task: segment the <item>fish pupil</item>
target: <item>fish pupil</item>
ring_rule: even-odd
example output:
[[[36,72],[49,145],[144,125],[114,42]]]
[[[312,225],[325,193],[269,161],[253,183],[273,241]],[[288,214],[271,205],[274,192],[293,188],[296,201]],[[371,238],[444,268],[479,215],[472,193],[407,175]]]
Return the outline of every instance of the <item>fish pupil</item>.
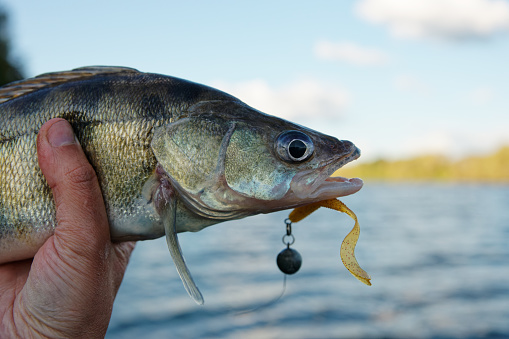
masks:
[[[296,159],[300,159],[301,158],[305,155],[307,148],[306,144],[303,141],[299,140],[293,140],[289,145],[288,149],[290,156]]]

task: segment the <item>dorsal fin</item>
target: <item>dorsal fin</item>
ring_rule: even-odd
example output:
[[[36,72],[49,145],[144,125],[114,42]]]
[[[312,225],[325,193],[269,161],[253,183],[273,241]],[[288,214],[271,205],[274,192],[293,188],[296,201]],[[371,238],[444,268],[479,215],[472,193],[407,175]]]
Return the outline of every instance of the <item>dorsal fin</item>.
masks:
[[[31,78],[10,83],[0,88],[0,104],[7,101],[25,94],[33,92],[46,87],[55,86],[62,83],[79,80],[97,75],[107,74],[130,73],[140,73],[136,69],[124,67],[104,66],[91,66],[78,68],[68,71],[47,73]]]

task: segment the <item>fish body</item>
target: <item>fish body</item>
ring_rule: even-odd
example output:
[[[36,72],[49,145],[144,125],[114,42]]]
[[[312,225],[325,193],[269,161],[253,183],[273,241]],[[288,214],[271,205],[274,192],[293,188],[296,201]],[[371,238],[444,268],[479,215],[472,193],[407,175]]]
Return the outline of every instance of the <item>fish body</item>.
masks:
[[[186,270],[176,236],[177,232],[196,231],[223,221],[305,205],[314,202],[354,193],[362,187],[361,179],[329,178],[335,170],[360,155],[359,151],[350,141],[342,141],[276,117],[259,112],[230,95],[207,86],[164,75],[145,73],[123,67],[86,67],[70,71],[50,73],[4,86],[0,90],[0,263],[31,258],[56,228],[55,209],[51,192],[38,166],[36,143],[37,133],[44,122],[59,117],[69,121],[88,159],[96,171],[106,206],[113,241],[154,239],[166,235],[174,261],[182,260],[179,274]]]

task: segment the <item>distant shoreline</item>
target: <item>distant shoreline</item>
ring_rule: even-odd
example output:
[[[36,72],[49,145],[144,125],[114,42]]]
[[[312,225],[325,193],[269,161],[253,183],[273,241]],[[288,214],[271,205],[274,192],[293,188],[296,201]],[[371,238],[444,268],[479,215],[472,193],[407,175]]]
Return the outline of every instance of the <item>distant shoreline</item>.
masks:
[[[436,155],[424,155],[403,160],[389,161],[382,159],[367,163],[352,166],[338,170],[334,174],[335,176],[358,177],[370,181],[395,182],[427,182],[482,183],[502,183],[509,184],[509,146],[504,146],[494,153],[483,156],[471,156],[455,161],[451,160],[444,156]]]

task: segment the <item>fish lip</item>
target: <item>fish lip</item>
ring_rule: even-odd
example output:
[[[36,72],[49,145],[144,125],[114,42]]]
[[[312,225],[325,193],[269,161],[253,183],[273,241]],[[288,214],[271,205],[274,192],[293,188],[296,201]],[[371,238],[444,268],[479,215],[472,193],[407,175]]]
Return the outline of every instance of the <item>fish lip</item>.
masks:
[[[363,186],[363,182],[360,178],[330,177],[333,173],[346,164],[360,157],[360,150],[352,144],[350,153],[336,157],[324,164],[317,169],[305,171],[297,174],[292,180],[290,185],[292,193],[305,204],[312,202],[330,199],[353,194],[360,190]]]

